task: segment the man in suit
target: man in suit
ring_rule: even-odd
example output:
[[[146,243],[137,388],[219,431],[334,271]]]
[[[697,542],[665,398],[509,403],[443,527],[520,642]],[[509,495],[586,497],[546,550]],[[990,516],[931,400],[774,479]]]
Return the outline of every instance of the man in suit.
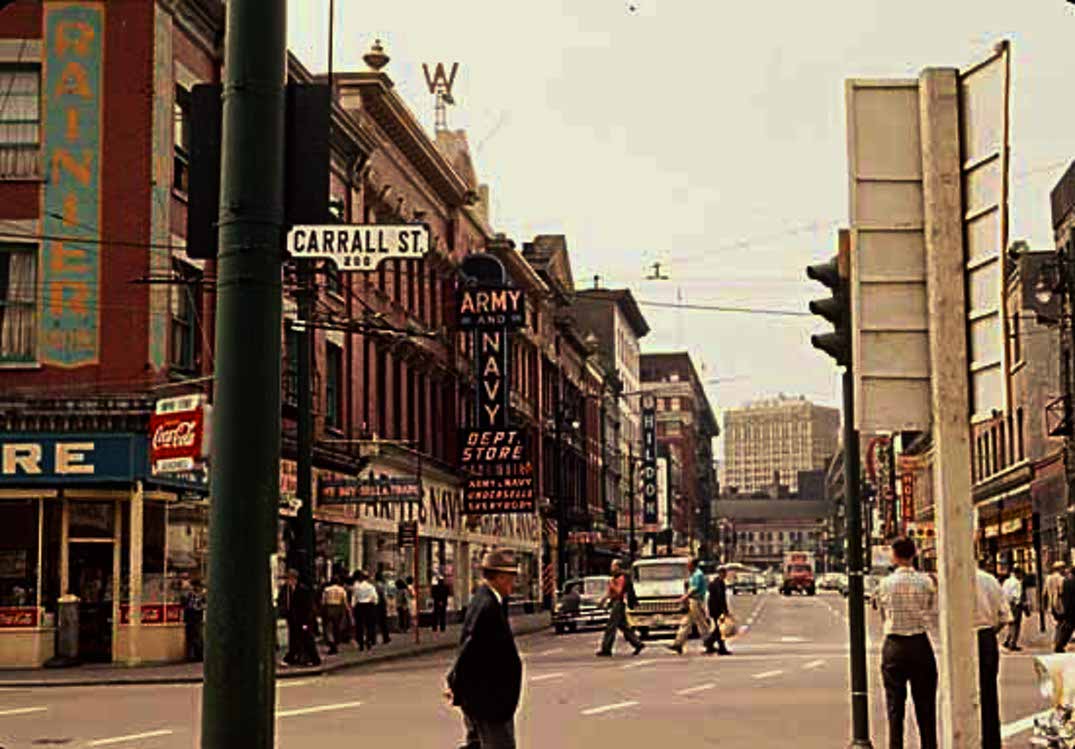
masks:
[[[706,655],[716,653],[722,655],[730,655],[722,636],[720,624],[721,617],[730,613],[727,602],[726,581],[727,570],[725,566],[720,566],[716,576],[708,585],[708,606],[709,614],[714,623],[714,627],[710,635],[704,642]],[[715,650],[714,643],[718,646]]]
[[[320,665],[321,661],[314,636],[315,616],[315,604],[312,591],[305,585],[299,582],[299,572],[290,568],[287,581],[281,590],[278,598],[282,614],[288,624],[288,652],[283,661],[288,665]]]
[[[433,619],[432,628],[435,632],[438,628],[442,632],[446,630],[447,615],[448,603],[451,591],[442,577],[438,577],[435,584],[431,587],[431,595],[433,603]]]
[[[522,665],[508,620],[508,597],[512,594],[518,571],[514,552],[510,550],[495,550],[485,555],[482,562],[483,583],[474,594],[467,608],[462,630],[461,643],[454,666],[447,676],[446,698],[462,710],[466,729],[466,741],[461,749],[515,749],[514,716],[520,698],[522,682]]]

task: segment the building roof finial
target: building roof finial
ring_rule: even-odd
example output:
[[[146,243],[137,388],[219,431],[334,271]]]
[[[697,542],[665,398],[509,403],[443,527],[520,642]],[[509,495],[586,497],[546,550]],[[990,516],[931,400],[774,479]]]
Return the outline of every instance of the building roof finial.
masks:
[[[385,53],[380,39],[376,39],[373,44],[370,51],[363,56],[363,60],[372,71],[379,72],[389,63],[390,57]]]

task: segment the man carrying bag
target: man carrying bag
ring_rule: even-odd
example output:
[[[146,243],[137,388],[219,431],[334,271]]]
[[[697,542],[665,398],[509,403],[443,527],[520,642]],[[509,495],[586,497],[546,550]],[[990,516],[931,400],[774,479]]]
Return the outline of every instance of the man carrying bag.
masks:
[[[609,622],[606,627],[600,648],[595,655],[602,657],[612,657],[617,630],[620,630],[634,649],[634,655],[638,655],[645,646],[627,622],[626,608],[635,594],[629,576],[625,574],[620,563],[617,559],[611,566],[611,577],[606,595],[602,601],[602,605],[607,603],[610,608]]]
[[[722,627],[728,624],[734,629],[734,623],[728,605],[725,579],[727,574],[727,567],[719,566],[717,574],[708,586],[708,606],[709,614],[714,623],[713,630],[704,643],[706,654],[730,655],[723,638]],[[717,648],[713,649],[716,643]]]

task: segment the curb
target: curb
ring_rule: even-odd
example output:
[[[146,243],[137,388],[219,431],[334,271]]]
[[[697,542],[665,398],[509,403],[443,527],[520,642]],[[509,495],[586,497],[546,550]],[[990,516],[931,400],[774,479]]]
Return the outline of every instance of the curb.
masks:
[[[0,680],[0,690],[30,688],[53,688],[99,686],[171,685],[200,684],[204,679],[203,675],[189,676],[158,676],[133,674],[129,676],[119,676],[96,679],[82,678],[59,680]],[[314,668],[292,669],[277,672],[275,679],[279,681],[320,676],[370,665],[416,657],[458,648],[458,641],[447,640],[442,642],[415,650],[369,656],[360,660],[342,661]],[[551,628],[551,624],[541,624],[530,628],[522,628],[515,632],[516,638],[534,635]]]

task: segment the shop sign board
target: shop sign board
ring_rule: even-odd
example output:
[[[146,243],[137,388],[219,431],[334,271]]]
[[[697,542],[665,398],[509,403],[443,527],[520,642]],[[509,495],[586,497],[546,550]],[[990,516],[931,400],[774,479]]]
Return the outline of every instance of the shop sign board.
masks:
[[[150,418],[150,457],[153,473],[158,474],[192,471],[208,457],[207,422],[206,405],[195,405],[188,409],[161,413],[159,409]]]
[[[19,607],[0,607],[0,629],[15,628],[29,628],[38,626],[38,612],[38,607],[21,606]]]
[[[463,287],[459,292],[457,298],[457,312],[458,328],[463,331],[506,328],[510,330],[523,327],[526,323],[524,290],[506,286],[484,286],[478,287]]]
[[[293,258],[315,258],[332,260],[341,271],[374,271],[383,260],[419,260],[429,251],[429,226],[422,224],[379,225],[360,225],[327,224],[323,225],[296,225],[287,232],[287,250]]]
[[[41,433],[13,433],[0,435],[0,485],[103,483],[108,482],[130,482],[133,478],[144,474],[147,461],[145,435],[114,433],[55,434]]]
[[[460,431],[460,466],[468,475],[465,486],[463,514],[476,515],[495,513],[533,513],[535,509],[533,461],[529,457],[524,433],[516,429],[492,428],[488,429],[465,429]]]
[[[417,545],[418,537],[418,525],[417,521],[401,521],[398,525],[398,532],[397,545],[401,548],[412,548]]]
[[[318,482],[319,492],[318,498],[321,505],[357,504],[383,502],[395,502],[408,503],[421,501],[422,494],[420,482],[417,478],[378,476],[371,475],[364,478],[350,477],[331,479],[324,479]]]
[[[642,414],[642,495],[644,532],[656,532],[660,530],[659,522],[660,518],[659,507],[656,429],[656,409],[651,396],[643,405]]]

